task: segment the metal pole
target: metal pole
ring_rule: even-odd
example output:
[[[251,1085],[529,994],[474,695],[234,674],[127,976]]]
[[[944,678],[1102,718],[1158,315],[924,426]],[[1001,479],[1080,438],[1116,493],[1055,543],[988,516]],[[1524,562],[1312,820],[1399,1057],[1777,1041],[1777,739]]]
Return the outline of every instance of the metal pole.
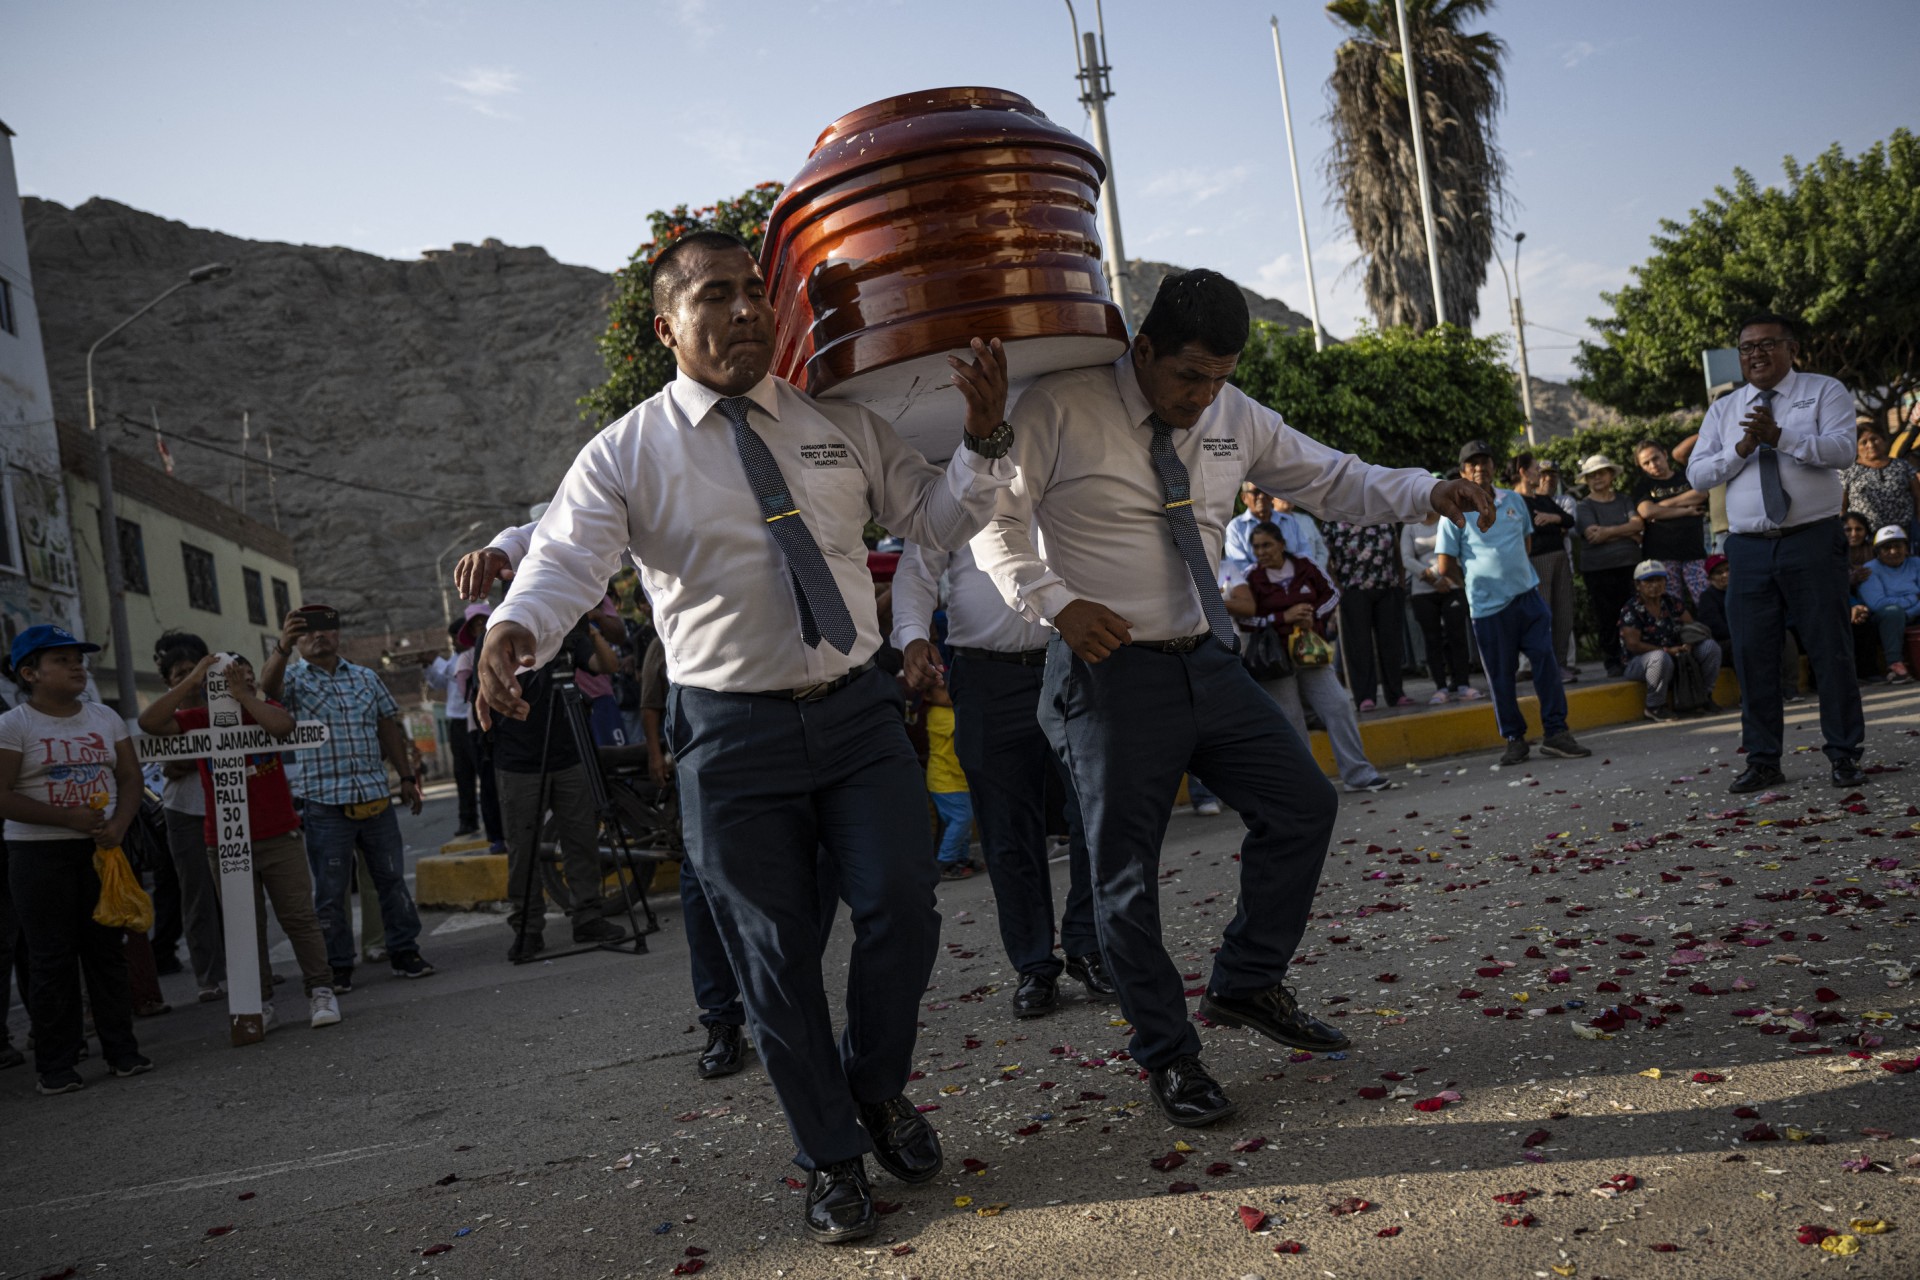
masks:
[[[1278,21],[1276,16],[1270,19],[1283,111],[1293,188],[1298,216],[1303,258],[1309,295],[1310,313],[1316,352],[1324,350],[1324,338],[1320,319],[1306,217],[1282,54]]]
[[[1126,261],[1117,201],[1117,182],[1104,105],[1113,95],[1110,88],[1110,67],[1105,63],[1102,43],[1093,32],[1080,33],[1070,0],[1066,2],[1075,28],[1077,76],[1084,88],[1080,100],[1089,110],[1093,124],[1095,145],[1106,165],[1106,178],[1101,190],[1101,219],[1107,257],[1106,266],[1111,295],[1124,316],[1130,318],[1130,292],[1127,281]]]
[[[1537,444],[1530,384],[1523,304],[1521,299],[1519,264],[1520,245],[1526,234],[1520,231],[1515,237],[1515,259],[1513,271],[1512,317],[1516,333],[1523,408],[1526,418],[1527,439],[1530,445]]]
[[[232,269],[221,264],[209,264],[192,270],[186,279],[174,284],[95,341],[88,349],[85,365],[86,370],[88,426],[94,441],[103,565],[107,580],[111,641],[115,660],[117,693],[120,713],[130,723],[136,719],[139,709],[125,599],[125,582],[117,526],[110,446],[107,437],[98,429],[92,360],[98,348],[180,289],[230,274]]]
[[[1415,155],[1436,324],[1447,324],[1438,253],[1437,235],[1424,142],[1424,133],[1405,0],[1396,0],[1398,26]]]

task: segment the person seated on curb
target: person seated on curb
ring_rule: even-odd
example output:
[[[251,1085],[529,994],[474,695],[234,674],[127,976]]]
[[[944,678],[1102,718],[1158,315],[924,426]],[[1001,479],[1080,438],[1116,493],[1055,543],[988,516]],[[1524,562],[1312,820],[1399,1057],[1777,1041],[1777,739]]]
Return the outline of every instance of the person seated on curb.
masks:
[[[1618,624],[1623,650],[1628,656],[1626,678],[1644,680],[1648,686],[1644,714],[1650,720],[1663,723],[1678,718],[1667,704],[1677,662],[1694,662],[1710,695],[1702,713],[1717,709],[1710,696],[1722,663],[1722,648],[1707,634],[1688,641],[1682,628],[1700,626],[1686,609],[1675,605],[1668,593],[1668,569],[1662,561],[1644,559],[1635,569],[1636,596],[1623,607]]]
[[[1591,756],[1591,750],[1578,743],[1567,726],[1568,703],[1560,677],[1559,657],[1554,654],[1550,609],[1538,591],[1538,577],[1530,558],[1532,517],[1523,499],[1511,491],[1494,488],[1495,467],[1490,444],[1476,439],[1460,450],[1461,478],[1484,489],[1494,505],[1494,519],[1486,531],[1469,521],[1464,528],[1448,522],[1441,524],[1435,563],[1438,573],[1464,583],[1470,613],[1494,705],[1498,730],[1508,745],[1499,763],[1508,766],[1522,764],[1530,754],[1526,723],[1518,704],[1516,677],[1518,661],[1523,653],[1529,658],[1544,731],[1541,749],[1546,756],[1570,758]]]
[[[1257,562],[1253,570],[1230,575],[1226,607],[1246,633],[1265,626],[1279,627],[1285,636],[1297,627],[1309,627],[1324,638],[1327,618],[1337,609],[1342,596],[1310,560],[1289,556],[1283,534],[1274,523],[1262,523],[1254,528],[1250,540]],[[1309,737],[1302,704],[1303,698],[1312,705],[1327,729],[1329,741],[1347,792],[1379,792],[1395,786],[1366,757],[1354,706],[1330,664],[1295,668],[1293,675],[1260,683],[1304,742]]]
[[[1920,619],[1920,563],[1910,559],[1907,532],[1901,525],[1887,525],[1878,530],[1874,539],[1875,558],[1865,582],[1860,587],[1860,597],[1878,629],[1882,651],[1887,663],[1886,683],[1903,684],[1912,679],[1904,658],[1904,636],[1906,629]]]
[[[318,918],[306,849],[280,753],[248,754],[245,767],[253,873],[251,878],[262,994],[263,1031],[276,1024],[271,997],[272,973],[267,954],[266,902],[268,898],[295,954],[309,1002],[309,1025],[316,1030],[342,1021],[323,934]],[[173,735],[208,728],[210,712],[203,698],[194,706],[186,703],[200,696],[208,672],[226,655],[208,654],[183,673],[175,670],[174,685],[140,713],[139,726],[146,734]],[[230,692],[241,708],[243,724],[257,724],[275,739],[291,735],[296,721],[285,709],[255,693],[253,668],[243,657],[233,656],[227,668]],[[217,815],[210,761],[200,760],[198,768],[205,807],[203,835],[217,893],[221,885]]]

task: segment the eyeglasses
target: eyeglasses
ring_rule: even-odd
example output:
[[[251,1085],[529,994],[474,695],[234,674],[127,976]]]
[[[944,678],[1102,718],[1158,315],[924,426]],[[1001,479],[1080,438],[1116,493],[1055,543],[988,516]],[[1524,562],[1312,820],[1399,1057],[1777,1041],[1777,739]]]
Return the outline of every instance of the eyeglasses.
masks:
[[[1740,343],[1736,348],[1740,355],[1747,356],[1763,352],[1768,352],[1791,341],[1787,338],[1767,338]]]

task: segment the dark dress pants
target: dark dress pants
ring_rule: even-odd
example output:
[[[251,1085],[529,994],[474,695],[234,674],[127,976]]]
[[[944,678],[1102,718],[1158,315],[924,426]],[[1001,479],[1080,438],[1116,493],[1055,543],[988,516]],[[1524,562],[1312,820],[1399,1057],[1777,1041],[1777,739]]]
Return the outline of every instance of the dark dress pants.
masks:
[[[684,929],[688,946],[691,983],[700,1014],[699,1021],[706,1026],[742,1026],[746,1022],[738,983],[709,900],[690,855],[680,864],[679,877]],[[820,947],[823,951],[829,939],[839,901],[837,879],[823,851],[818,875]]]
[[[1783,748],[1783,700],[1779,658],[1789,612],[1811,666],[1819,699],[1825,753],[1833,764],[1856,760],[1861,754],[1865,730],[1854,657],[1848,594],[1848,560],[1840,521],[1836,518],[1811,522],[1777,539],[1730,533],[1726,545],[1730,575],[1726,604],[1737,672],[1742,692],[1742,738],[1749,763],[1778,767]]]
[[[938,951],[937,875],[926,812],[924,776],[905,733],[901,698],[893,679],[877,668],[815,701],[674,687],[669,741],[676,759],[690,859],[713,910],[761,1059],[783,1105],[802,1168],[815,1169],[869,1152],[873,1146],[859,1119],[858,1106],[900,1096],[911,1070],[919,1007]],[[821,966],[820,876],[822,848],[850,910],[854,935],[845,999],[845,1030],[836,1046]]]
[[[495,845],[504,841],[504,825],[500,812],[495,776],[491,761],[484,748],[483,736],[470,732],[465,720],[448,720],[448,737],[453,760],[458,801],[458,826],[462,831],[483,828],[488,840]]]
[[[956,653],[947,679],[955,710],[955,750],[968,779],[988,873],[993,887],[1001,937],[1011,962],[1020,974],[1057,978],[1065,966],[1054,950],[1053,888],[1049,866],[1046,821],[1048,775],[1061,777],[1069,835],[1069,889],[1059,927],[1059,943],[1067,956],[1082,956],[1098,952],[1085,834],[1073,787],[1037,720],[1044,668]]]
[[[1463,590],[1457,589],[1418,594],[1411,596],[1411,605],[1422,632],[1426,648],[1428,671],[1440,690],[1447,691],[1468,686],[1470,669],[1467,636],[1470,620]]]
[[[1143,1068],[1158,1069],[1201,1047],[1183,995],[1183,981],[1165,946],[1158,894],[1160,851],[1182,772],[1198,773],[1249,828],[1241,849],[1239,907],[1215,956],[1208,990],[1226,996],[1252,995],[1282,982],[1306,928],[1337,812],[1337,796],[1303,741],[1230,650],[1208,640],[1186,654],[1124,646],[1096,665],[1078,658],[1056,637],[1046,667],[1040,722],[1080,796],[1090,855],[1095,915],[1103,956],[1118,988],[1121,1009],[1134,1026],[1131,1053]]]
[[[1344,590],[1338,607],[1341,643],[1351,695],[1356,703],[1374,698],[1376,687],[1381,690],[1385,705],[1393,706],[1403,695],[1405,593],[1400,587]]]
[[[75,1066],[84,1042],[81,985],[83,977],[103,1055],[109,1064],[119,1064],[138,1055],[123,929],[100,926],[91,918],[102,888],[93,866],[94,843],[89,839],[12,842],[8,847],[8,870],[15,914],[25,934],[30,957],[31,979],[26,997],[31,1014],[36,1072],[45,1075]]]

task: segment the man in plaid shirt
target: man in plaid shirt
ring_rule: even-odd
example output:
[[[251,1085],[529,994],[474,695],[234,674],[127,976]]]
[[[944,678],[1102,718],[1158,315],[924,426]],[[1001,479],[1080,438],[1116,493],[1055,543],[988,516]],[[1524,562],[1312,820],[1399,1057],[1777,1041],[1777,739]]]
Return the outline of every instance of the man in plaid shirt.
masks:
[[[329,728],[328,742],[301,754],[300,777],[307,852],[315,883],[316,909],[326,940],[335,993],[350,991],[356,948],[347,898],[355,846],[359,847],[378,894],[390,965],[396,977],[421,978],[435,972],[418,951],[419,917],[404,878],[404,842],[392,804],[382,757],[391,762],[400,776],[401,797],[417,815],[423,803],[393,696],[373,672],[340,657],[338,629],[310,630],[309,621],[338,615],[323,606],[307,605],[286,615],[280,641],[262,673],[262,691],[280,701],[297,718],[323,721]],[[304,661],[287,666],[296,644]]]

